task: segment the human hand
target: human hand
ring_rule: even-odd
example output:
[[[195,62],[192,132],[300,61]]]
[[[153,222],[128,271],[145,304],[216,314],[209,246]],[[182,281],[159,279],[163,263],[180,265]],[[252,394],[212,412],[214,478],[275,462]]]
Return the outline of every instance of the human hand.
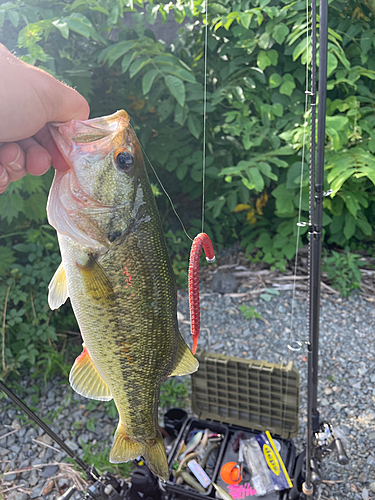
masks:
[[[27,172],[34,175],[42,175],[50,168],[51,164],[58,170],[69,170],[69,166],[62,157],[48,129],[47,122],[66,122],[74,119],[85,120],[89,117],[89,106],[85,98],[73,89],[60,82],[44,71],[21,61],[11,54],[4,46],[0,44],[0,194],[5,191],[10,182],[17,180],[25,176]]]

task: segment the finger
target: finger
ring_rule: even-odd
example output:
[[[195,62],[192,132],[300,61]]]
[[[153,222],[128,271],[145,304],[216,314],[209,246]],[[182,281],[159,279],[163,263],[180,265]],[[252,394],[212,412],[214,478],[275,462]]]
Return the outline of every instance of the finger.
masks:
[[[52,158],[52,165],[56,170],[65,171],[69,170],[71,168],[68,164],[64,159],[61,154],[49,130],[47,124],[34,136],[37,141],[49,152]]]
[[[31,137],[35,134],[49,121],[69,121],[73,119],[86,120],[89,114],[89,107],[86,99],[77,92],[44,71],[28,64],[18,59],[0,44],[0,58],[4,66],[1,72],[0,101],[2,105],[0,109],[0,137],[2,141],[13,142]]]
[[[17,141],[26,155],[26,169],[30,174],[35,175],[41,175],[47,172],[51,165],[51,161],[52,159],[50,153],[43,147],[33,138]]]
[[[9,184],[9,177],[6,169],[1,165],[0,166],[0,194],[4,192],[7,188]]]
[[[25,176],[27,172],[25,165],[25,154],[19,145],[15,143],[8,143],[3,145],[0,149],[0,164],[6,169],[10,182],[15,181]]]
[[[88,119],[90,111],[89,105],[84,97],[75,90],[52,77],[44,80],[47,85],[44,94],[44,103],[48,119],[46,120],[49,122],[65,122],[73,120],[84,120]]]

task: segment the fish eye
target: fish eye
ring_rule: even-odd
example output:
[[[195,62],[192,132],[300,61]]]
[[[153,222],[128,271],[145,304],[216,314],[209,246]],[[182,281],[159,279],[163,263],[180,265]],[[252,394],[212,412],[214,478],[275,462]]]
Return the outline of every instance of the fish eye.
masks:
[[[121,171],[128,172],[130,171],[134,164],[134,159],[133,155],[129,152],[125,151],[121,151],[123,152],[119,152],[116,156],[115,159],[117,166]]]

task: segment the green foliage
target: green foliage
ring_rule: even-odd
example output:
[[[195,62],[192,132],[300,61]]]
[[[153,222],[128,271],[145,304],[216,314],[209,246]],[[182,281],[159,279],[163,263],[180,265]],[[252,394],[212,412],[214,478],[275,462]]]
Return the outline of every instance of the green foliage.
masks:
[[[42,68],[76,88],[89,100],[93,116],[107,115],[120,108],[127,108],[140,141],[193,237],[200,231],[203,166],[202,155],[204,120],[206,131],[206,230],[216,245],[229,244],[239,239],[251,261],[264,261],[274,268],[285,270],[286,262],[293,258],[296,249],[307,242],[307,227],[300,228],[297,242],[297,224],[300,202],[299,187],[302,183],[302,221],[308,221],[308,148],[303,148],[310,135],[310,112],[305,113],[306,66],[311,60],[311,49],[306,42],[307,23],[304,3],[273,0],[226,0],[209,4],[207,58],[207,111],[205,121],[203,115],[205,0],[189,0],[155,3],[149,0],[71,0],[56,2],[15,0],[0,4],[0,41],[25,61]],[[327,100],[325,190],[333,190],[323,205],[324,244],[334,246],[373,245],[374,235],[371,222],[375,216],[375,117],[375,76],[374,13],[369,3],[359,4],[353,0],[333,0],[329,6],[328,96]],[[40,178],[28,176],[11,186],[0,198],[0,277],[0,304],[6,305],[2,371],[46,364],[50,374],[65,361],[64,330],[77,330],[71,313],[50,313],[46,302],[48,282],[58,264],[56,240],[45,221],[45,205],[51,176]],[[158,197],[178,284],[186,287],[189,243],[171,218],[169,203],[163,195]],[[172,15],[179,29],[172,45],[157,39],[152,29],[159,18],[164,24]],[[52,355],[57,350],[62,357]]]
[[[266,302],[270,302],[271,301],[273,297],[278,296],[280,295],[279,291],[272,288],[267,288],[265,292],[261,294],[260,293],[260,298]]]
[[[250,306],[246,305],[241,305],[240,307],[239,305],[239,310],[243,313],[244,317],[248,320],[253,318],[262,319],[261,315],[257,310],[256,312],[255,307]]]
[[[67,369],[64,353],[66,347],[67,335],[62,332],[58,334],[63,323],[62,330],[77,329],[73,314],[64,306],[65,312],[54,313],[48,308],[47,297],[48,284],[60,260],[55,244],[48,242],[43,244],[33,243],[18,243],[13,245],[14,254],[17,259],[17,265],[12,263],[9,276],[0,283],[0,300],[3,305],[3,312],[1,332],[2,366],[2,376],[13,370],[19,370],[23,367],[35,367],[35,376],[43,374],[45,378],[61,371],[67,375]],[[46,239],[49,240],[50,232],[46,227]],[[29,239],[34,233],[29,229]]]
[[[132,461],[130,462],[119,464],[111,464],[108,460],[110,451],[110,447],[106,447],[102,442],[94,443],[96,444],[88,443],[84,443],[81,439],[81,446],[84,452],[82,459],[85,463],[92,465],[101,475],[105,472],[118,475],[124,479],[129,478],[133,467]]]
[[[352,253],[351,254],[347,248],[344,254],[333,251],[331,255],[325,259],[322,269],[326,274],[328,279],[331,281],[333,287],[340,292],[341,296],[348,297],[353,290],[357,289],[360,285],[362,274],[359,268],[360,255]]]
[[[161,387],[160,396],[160,400],[159,404],[160,408],[166,411],[171,408],[174,407],[184,408],[186,406],[189,388],[189,381],[187,378],[183,379],[174,377],[171,377],[162,383]]]

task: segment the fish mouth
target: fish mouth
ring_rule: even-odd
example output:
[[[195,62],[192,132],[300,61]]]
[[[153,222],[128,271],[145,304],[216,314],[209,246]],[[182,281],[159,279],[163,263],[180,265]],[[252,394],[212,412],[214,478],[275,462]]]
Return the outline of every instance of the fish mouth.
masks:
[[[130,119],[126,111],[122,110],[112,115],[83,121],[74,120],[66,123],[49,123],[49,129],[56,144],[61,154],[71,168],[67,172],[56,171],[47,204],[47,213],[49,222],[59,233],[67,236],[84,246],[88,246],[98,251],[104,250],[105,238],[101,238],[100,231],[89,218],[89,214],[111,212],[118,210],[118,206],[105,204],[93,198],[81,188],[74,166],[75,159],[87,155],[96,155],[105,156],[116,147],[117,143],[123,143],[124,131],[130,129]],[[102,242],[97,240],[98,236]]]

